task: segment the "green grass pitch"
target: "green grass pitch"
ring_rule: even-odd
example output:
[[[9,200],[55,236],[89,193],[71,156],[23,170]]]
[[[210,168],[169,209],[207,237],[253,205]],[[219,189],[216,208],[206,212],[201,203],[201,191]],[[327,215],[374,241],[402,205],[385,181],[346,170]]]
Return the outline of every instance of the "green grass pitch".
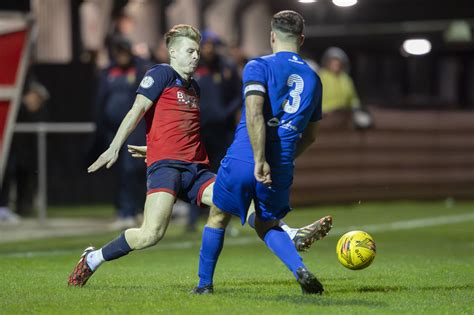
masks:
[[[104,264],[84,288],[68,288],[66,284],[68,276],[84,247],[91,243],[99,247],[116,235],[110,233],[97,235],[0,244],[0,314],[79,314],[113,313],[134,314],[349,314],[474,314],[474,202],[458,202],[448,207],[442,202],[396,202],[392,203],[372,203],[349,206],[331,206],[296,209],[288,216],[287,222],[294,226],[306,224],[323,215],[332,214],[334,218],[334,229],[329,237],[317,243],[306,253],[302,254],[304,261],[325,286],[326,292],[321,296],[303,296],[291,273],[266,248],[248,227],[239,228],[241,232],[238,237],[227,237],[214,280],[215,294],[211,296],[193,296],[188,293],[197,282],[197,267],[200,243],[198,234],[191,236],[181,234],[181,227],[170,227],[168,234],[162,242],[152,249],[133,253],[119,260]],[[348,231],[362,228],[371,233],[377,243],[377,256],[372,266],[362,271],[352,271],[340,266],[335,253],[335,246],[339,236]]]

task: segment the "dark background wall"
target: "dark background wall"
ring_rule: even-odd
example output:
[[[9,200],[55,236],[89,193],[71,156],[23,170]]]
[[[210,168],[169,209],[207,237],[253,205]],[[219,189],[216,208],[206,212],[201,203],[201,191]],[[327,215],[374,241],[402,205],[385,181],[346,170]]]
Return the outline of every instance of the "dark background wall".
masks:
[[[463,18],[470,24],[474,18],[474,3],[469,0],[447,1],[417,0],[360,0],[357,6],[350,8],[337,8],[328,0],[321,0],[310,7],[290,0],[264,1],[272,13],[284,9],[294,9],[303,13],[307,24],[304,55],[319,62],[325,49],[331,46],[341,46],[349,55],[351,62],[351,73],[363,103],[380,108],[411,110],[435,110],[439,111],[462,110],[472,110],[474,106],[474,42],[455,43],[444,41],[444,31],[438,25]],[[36,64],[34,68],[39,80],[50,90],[51,98],[48,103],[49,122],[86,122],[94,120],[94,102],[97,71],[91,59],[85,59],[81,45],[78,9],[83,0],[71,0],[71,17],[73,58],[69,64]],[[103,171],[96,175],[86,175],[86,167],[91,158],[88,154],[93,139],[93,135],[49,135],[48,140],[48,197],[51,204],[107,202],[111,200],[114,183],[113,172]],[[429,38],[433,45],[433,51],[428,55],[407,57],[400,55],[400,47],[404,39],[419,36]],[[18,10],[26,12],[30,11],[30,2],[26,0],[3,0],[0,4],[0,10]],[[118,12],[129,1],[114,1],[114,12]],[[215,1],[201,0],[199,7],[203,10],[212,5]],[[253,1],[241,1],[237,10],[245,10]],[[163,1],[160,8],[164,9],[174,1]],[[405,25],[406,21],[419,22],[409,26]],[[236,31],[242,27],[237,19]],[[164,20],[157,24],[167,25]],[[161,18],[167,18],[161,13]]]

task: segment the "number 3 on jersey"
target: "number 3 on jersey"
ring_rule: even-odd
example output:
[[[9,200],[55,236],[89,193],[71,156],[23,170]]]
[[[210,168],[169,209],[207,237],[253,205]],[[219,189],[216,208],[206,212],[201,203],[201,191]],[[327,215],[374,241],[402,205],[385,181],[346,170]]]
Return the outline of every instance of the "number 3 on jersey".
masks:
[[[297,112],[300,106],[301,97],[300,96],[303,91],[304,86],[304,82],[301,76],[300,76],[296,74],[292,74],[288,77],[287,81],[287,85],[291,88],[294,83],[294,88],[289,93],[292,99],[292,103],[287,99],[284,101],[283,106],[283,110],[287,113],[291,114]]]

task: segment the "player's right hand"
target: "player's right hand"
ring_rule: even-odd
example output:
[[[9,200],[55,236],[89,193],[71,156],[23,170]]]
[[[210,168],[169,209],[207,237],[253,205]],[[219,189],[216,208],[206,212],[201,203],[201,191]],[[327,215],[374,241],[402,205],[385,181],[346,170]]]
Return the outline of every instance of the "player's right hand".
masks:
[[[269,164],[265,161],[263,162],[255,162],[254,173],[254,175],[257,181],[267,186],[271,186],[272,182],[271,177],[271,170]]]
[[[87,171],[90,173],[94,172],[106,165],[106,168],[110,168],[117,160],[119,155],[119,150],[114,149],[110,147],[105,151],[99,157],[92,165],[88,167]]]

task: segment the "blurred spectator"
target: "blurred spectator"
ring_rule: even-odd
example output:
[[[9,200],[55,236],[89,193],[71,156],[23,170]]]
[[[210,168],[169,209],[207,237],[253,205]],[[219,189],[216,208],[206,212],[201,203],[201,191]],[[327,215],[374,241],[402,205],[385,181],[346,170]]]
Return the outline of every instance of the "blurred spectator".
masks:
[[[117,36],[121,36],[129,40],[132,44],[132,50],[134,55],[143,58],[141,59],[149,60],[151,57],[151,52],[149,47],[147,43],[143,42],[135,43],[131,40],[136,27],[136,23],[134,18],[126,13],[122,13],[115,19],[115,23],[112,29],[112,32],[109,37],[109,40]]]
[[[105,48],[98,52],[97,60],[97,64],[100,69],[104,68],[113,62],[113,58],[111,49],[113,40],[119,37],[127,39],[130,43],[131,50],[135,56],[139,57],[145,60],[150,60],[152,56],[150,49],[145,42],[136,43],[132,43],[131,39],[136,27],[135,21],[133,17],[125,13],[121,13],[116,17],[114,19],[109,32],[105,40]]]
[[[110,42],[110,50],[112,58],[111,64],[105,69],[101,71],[97,96],[97,131],[94,149],[89,153],[93,156],[98,155],[94,152],[101,152],[112,140],[121,122],[133,104],[135,97],[135,93],[141,79],[151,64],[133,54],[131,44],[124,36],[115,35]],[[116,165],[116,173],[119,178],[116,202],[117,212],[117,220],[112,226],[117,229],[122,229],[136,225],[135,217],[138,210],[143,209],[144,202],[145,176],[145,163],[141,160],[134,159],[127,151],[126,144],[145,145],[146,126],[143,119],[126,141],[123,147]]]
[[[236,66],[238,75],[239,75],[239,80],[243,79],[242,78],[242,75],[243,69],[245,65],[248,61],[247,57],[240,46],[236,44],[233,44],[229,46],[229,55],[233,62]]]
[[[223,44],[216,34],[210,31],[204,31],[202,34],[200,63],[195,73],[194,78],[200,86],[201,132],[201,138],[206,148],[210,161],[210,168],[213,172],[217,172],[221,160],[224,156],[233,139],[234,130],[236,125],[236,121],[235,117],[241,105],[241,81],[236,66],[229,60],[221,55],[218,50]],[[197,219],[200,212],[199,208],[195,207],[191,205],[190,215],[188,223],[188,230],[194,230]]]
[[[0,197],[0,221],[12,223],[18,223],[21,216],[29,216],[33,214],[34,208],[34,202],[37,189],[37,136],[33,133],[21,133],[19,134],[14,134],[11,146]],[[36,122],[45,121],[47,116],[46,108],[45,104],[49,98],[49,92],[43,85],[36,80],[30,70],[28,74],[18,115],[17,122],[26,122],[31,123]],[[10,200],[10,189],[14,188],[15,196],[14,212],[9,208]]]
[[[158,64],[165,63],[169,63],[169,59],[168,50],[166,46],[166,42],[162,39],[158,45],[157,45],[153,51],[151,60],[152,58],[153,63]]]
[[[122,36],[128,39],[131,37],[135,29],[135,20],[131,16],[123,12],[117,16],[114,21],[113,27],[112,28],[112,32],[111,36],[118,36],[116,35]]]
[[[233,135],[235,127],[235,116],[241,105],[241,84],[237,69],[234,63],[229,60],[217,52],[222,43],[215,33],[205,30],[202,34],[200,63],[194,76],[200,87],[201,93],[200,99],[201,117],[201,136],[208,153],[210,160],[210,169],[216,173],[221,161],[233,139]]]
[[[337,47],[331,47],[323,53],[322,63],[322,67],[319,73],[324,89],[322,104],[323,113],[330,113],[344,111],[352,111],[352,118],[355,126],[362,129],[369,128],[372,124],[371,116],[368,112],[361,109],[361,104],[359,99],[352,79],[348,74],[350,65],[349,60],[345,52],[341,49]]]

